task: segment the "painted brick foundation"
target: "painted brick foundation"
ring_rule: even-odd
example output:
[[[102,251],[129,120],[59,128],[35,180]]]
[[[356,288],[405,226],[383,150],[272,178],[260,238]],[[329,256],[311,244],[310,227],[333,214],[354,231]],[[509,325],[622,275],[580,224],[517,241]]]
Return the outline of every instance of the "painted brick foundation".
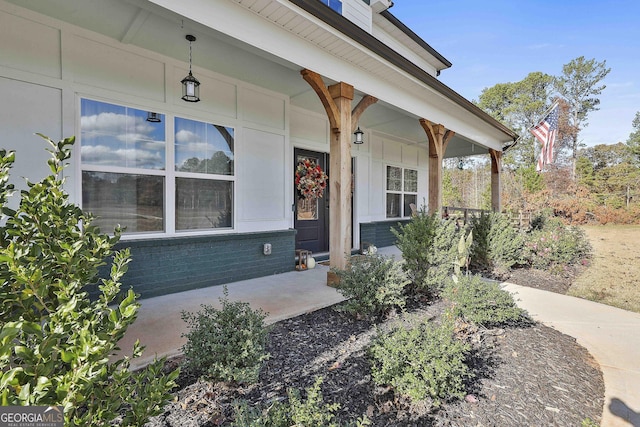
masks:
[[[142,298],[146,298],[275,274],[295,270],[295,229],[281,231],[239,234],[233,234],[159,239],[129,240],[119,242],[115,249],[130,248],[132,260],[127,273],[124,277],[122,289],[127,290],[132,286],[135,292]],[[272,255],[263,255],[263,243],[272,243]],[[106,277],[107,269],[103,269],[100,277]]]
[[[361,245],[364,243],[369,243],[379,247],[392,246],[396,244],[396,238],[391,229],[393,228],[398,229],[398,224],[406,225],[411,220],[393,220],[389,221],[382,221],[366,223],[360,223],[360,239]]]

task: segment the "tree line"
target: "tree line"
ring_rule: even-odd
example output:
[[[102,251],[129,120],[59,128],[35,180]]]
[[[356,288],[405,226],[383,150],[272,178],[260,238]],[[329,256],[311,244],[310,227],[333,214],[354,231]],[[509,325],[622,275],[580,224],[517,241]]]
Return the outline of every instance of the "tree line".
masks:
[[[503,209],[510,211],[549,211],[571,223],[599,222],[640,223],[640,110],[632,122],[633,131],[625,142],[613,140],[611,144],[588,147],[580,140],[580,133],[589,123],[589,114],[599,109],[600,101],[599,97],[606,88],[603,81],[611,70],[605,62],[580,56],[563,65],[561,75],[555,76],[540,72],[531,72],[522,81],[497,84],[483,90],[475,104],[519,134],[520,138],[514,146],[505,150],[503,158],[502,193]],[[464,158],[445,161],[443,201],[445,205],[488,209],[490,205],[490,166],[486,158]],[[553,152],[554,162],[537,173],[536,166],[540,145],[529,130],[540,121],[556,102],[559,106],[558,133]]]

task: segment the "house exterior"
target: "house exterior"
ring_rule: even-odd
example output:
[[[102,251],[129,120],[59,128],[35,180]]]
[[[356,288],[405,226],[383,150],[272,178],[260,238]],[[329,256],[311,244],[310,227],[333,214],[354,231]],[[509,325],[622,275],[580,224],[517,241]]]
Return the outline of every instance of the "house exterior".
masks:
[[[392,15],[389,0],[29,0],[0,0],[0,147],[16,150],[17,158],[13,174],[16,187],[25,187],[21,175],[35,181],[46,175],[48,154],[36,131],[57,139],[76,134],[72,160],[66,171],[66,188],[73,202],[97,215],[96,224],[107,232],[119,224],[127,227],[120,244],[131,248],[133,260],[124,281],[144,297],[148,297],[293,270],[297,248],[329,254],[332,266],[344,266],[344,256],[364,244],[392,245],[390,227],[411,217],[410,205],[426,203],[431,212],[439,212],[442,158],[486,153],[492,158],[493,208],[499,209],[500,160],[503,149],[518,137],[436,78],[452,64]],[[329,174],[327,194],[319,199],[300,199],[294,184],[295,169],[302,160],[311,160]],[[182,79],[191,72],[199,82],[199,103],[182,100]],[[363,144],[353,144],[355,129],[363,130]]]

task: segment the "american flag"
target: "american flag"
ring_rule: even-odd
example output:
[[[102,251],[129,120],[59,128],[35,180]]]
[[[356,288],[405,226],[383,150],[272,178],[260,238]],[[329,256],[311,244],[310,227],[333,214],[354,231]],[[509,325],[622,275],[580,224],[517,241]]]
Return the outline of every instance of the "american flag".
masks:
[[[558,131],[559,106],[557,103],[546,116],[536,125],[531,130],[531,132],[542,145],[541,153],[538,159],[537,169],[538,171],[542,170],[544,165],[553,163],[553,150]]]

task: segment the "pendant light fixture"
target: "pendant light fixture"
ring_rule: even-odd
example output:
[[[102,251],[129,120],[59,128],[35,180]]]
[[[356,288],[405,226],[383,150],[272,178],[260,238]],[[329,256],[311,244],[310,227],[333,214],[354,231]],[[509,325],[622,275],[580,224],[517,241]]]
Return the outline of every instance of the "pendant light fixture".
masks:
[[[188,102],[200,102],[199,93],[199,89],[200,83],[192,74],[192,42],[196,41],[196,37],[192,35],[186,35],[185,39],[189,41],[189,73],[181,82],[183,88],[182,91],[183,94],[182,99]]]
[[[149,122],[157,123],[161,122],[161,119],[159,114],[155,112],[148,112],[146,121]]]
[[[358,144],[363,144],[363,136],[364,132],[359,128],[359,125],[354,133],[355,137],[354,145],[355,144],[360,145]]]

